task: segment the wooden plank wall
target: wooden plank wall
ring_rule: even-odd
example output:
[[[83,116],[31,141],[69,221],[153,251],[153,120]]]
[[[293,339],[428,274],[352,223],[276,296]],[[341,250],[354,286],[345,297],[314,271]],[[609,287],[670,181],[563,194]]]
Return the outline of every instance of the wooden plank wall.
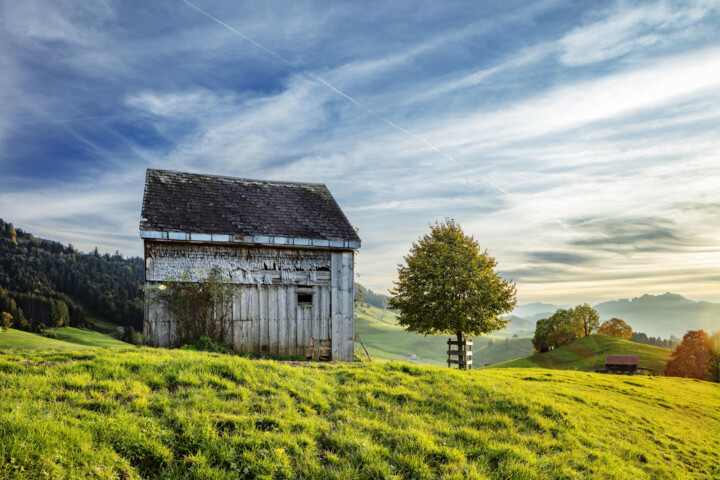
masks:
[[[354,317],[353,306],[354,284],[354,253],[350,251],[343,252],[333,252],[331,256],[331,294],[332,316],[332,359],[351,362],[354,356]]]
[[[156,347],[174,347],[178,346],[179,340],[176,321],[175,322],[165,306],[159,301],[152,299],[145,302],[145,319],[143,327],[143,341],[145,345]],[[152,288],[158,285],[156,282],[146,282],[146,295],[153,295]]]
[[[317,340],[330,339],[330,325],[331,319],[330,308],[331,298],[329,286],[300,287],[301,292],[313,292],[313,301],[311,306],[298,306],[297,301],[298,287],[291,285],[250,285],[241,287],[235,299],[234,309],[233,342],[236,352],[241,353],[249,352],[290,356],[305,356],[305,346],[309,346],[313,338]]]
[[[262,270],[248,272],[254,280],[262,279],[263,283],[238,285],[238,292],[233,303],[233,328],[229,339],[238,353],[254,352],[290,356],[305,356],[305,347],[310,346],[312,340],[330,340],[332,347],[332,360],[353,361],[354,353],[354,318],[353,307],[354,285],[354,252],[350,251],[312,252],[311,258],[322,261],[322,255],[330,255],[330,270],[308,271],[295,271],[283,282],[282,271]],[[152,301],[145,304],[144,344],[157,347],[176,347],[179,340],[176,324],[161,303]],[[313,292],[312,306],[297,306],[297,292]],[[161,281],[148,279],[146,285],[150,287],[159,285]],[[152,260],[147,257],[146,262],[152,268]]]

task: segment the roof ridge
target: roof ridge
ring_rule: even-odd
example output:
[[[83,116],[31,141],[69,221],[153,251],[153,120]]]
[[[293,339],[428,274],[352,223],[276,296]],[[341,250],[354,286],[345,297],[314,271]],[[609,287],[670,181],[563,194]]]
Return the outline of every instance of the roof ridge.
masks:
[[[174,170],[162,169],[147,168],[147,173],[151,172],[166,173],[187,175],[199,177],[206,177],[217,178],[250,182],[276,184],[301,185],[322,186],[327,188],[326,184],[322,183],[304,182],[291,181],[273,180],[254,179],[224,175],[201,173],[187,172]]]

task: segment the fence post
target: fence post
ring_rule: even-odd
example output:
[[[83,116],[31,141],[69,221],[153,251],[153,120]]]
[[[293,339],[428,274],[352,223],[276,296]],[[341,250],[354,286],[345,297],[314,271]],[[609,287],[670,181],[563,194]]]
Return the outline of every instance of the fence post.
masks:
[[[465,339],[461,341],[450,339],[447,340],[448,348],[448,359],[447,361],[449,369],[452,364],[457,364],[459,369],[465,370],[468,369],[472,369],[472,347],[473,343],[472,340]],[[457,359],[453,359],[453,357],[457,357]]]

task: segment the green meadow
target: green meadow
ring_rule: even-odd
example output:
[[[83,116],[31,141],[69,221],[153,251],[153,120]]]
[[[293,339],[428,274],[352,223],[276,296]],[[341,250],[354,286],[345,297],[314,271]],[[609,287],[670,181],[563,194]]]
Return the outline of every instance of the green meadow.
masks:
[[[355,320],[356,352],[360,355],[365,355],[360,340],[374,359],[383,360],[402,361],[425,365],[447,366],[447,336],[427,336],[407,332],[397,324],[397,317],[392,311],[381,309],[366,304],[355,308]],[[523,332],[519,338],[512,338],[512,333],[498,332],[492,335],[474,338],[474,353],[473,358],[474,364],[478,367],[488,363],[495,363],[530,355],[532,351],[531,339],[533,332]]]
[[[541,368],[586,371],[605,366],[605,356],[611,354],[639,354],[639,368],[646,373],[656,375],[660,374],[668,360],[672,350],[660,347],[641,344],[618,338],[600,335],[592,335],[575,340],[571,344],[543,353],[492,365],[487,368]]]
[[[110,336],[92,330],[69,327],[63,327],[54,329],[46,329],[43,334],[39,334],[11,329],[7,331],[0,332],[0,353],[10,350],[19,349],[30,349],[41,350],[45,349],[74,350],[84,348],[109,347],[131,347],[133,346],[115,339]]]
[[[323,363],[287,363],[189,351],[142,348],[87,348],[78,350],[6,350],[0,357],[0,478],[29,479],[251,478],[362,479],[662,479],[717,478],[720,474],[720,385],[692,380],[646,376],[630,377],[545,369],[489,369],[462,371],[394,362],[345,364]]]

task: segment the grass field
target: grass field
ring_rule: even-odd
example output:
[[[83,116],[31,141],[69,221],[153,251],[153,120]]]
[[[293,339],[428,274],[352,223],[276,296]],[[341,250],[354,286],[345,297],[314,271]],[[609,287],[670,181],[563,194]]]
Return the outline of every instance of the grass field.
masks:
[[[479,349],[474,351],[473,358],[473,365],[475,369],[487,364],[494,364],[507,361],[509,359],[516,359],[526,357],[532,353],[532,334],[526,335],[519,338],[497,339],[494,343],[490,343]]]
[[[605,356],[609,354],[638,354],[640,363],[639,367],[652,374],[660,374],[668,360],[672,350],[663,348],[631,342],[620,338],[597,335],[593,335],[581,338],[568,345],[548,352],[534,355],[524,358],[505,362],[493,365],[487,368],[543,368],[586,371],[605,365]]]
[[[720,385],[691,380],[660,377],[623,377],[580,372],[531,369],[485,369],[465,372],[393,362],[366,364],[290,364],[187,351],[140,348],[42,352],[27,350],[0,355],[0,479],[159,478],[453,479],[669,479],[712,478],[720,475]]]
[[[47,329],[44,334],[38,334],[11,329],[0,333],[0,352],[17,349],[25,349],[44,350],[48,349],[69,350],[76,350],[80,348],[107,347],[134,347],[131,345],[95,331],[70,327],[62,327],[55,329]],[[53,335],[58,338],[49,338],[48,335]]]
[[[118,325],[108,321],[97,316],[87,318],[92,321],[94,325],[94,329],[100,332],[108,335],[117,334],[117,329]]]
[[[397,324],[396,315],[391,311],[365,305],[355,307],[355,338],[361,340],[373,358],[381,360],[390,360],[410,362],[424,365],[447,366],[447,336],[435,337],[409,333]],[[490,336],[485,336],[473,339],[474,363],[479,366],[489,363],[494,363],[530,355],[532,351],[530,340],[532,332],[524,332],[520,338],[511,338],[512,334],[499,332]],[[356,343],[356,352],[364,353],[358,340]],[[505,348],[505,338],[509,338],[509,347]],[[495,345],[489,345],[493,340]]]

